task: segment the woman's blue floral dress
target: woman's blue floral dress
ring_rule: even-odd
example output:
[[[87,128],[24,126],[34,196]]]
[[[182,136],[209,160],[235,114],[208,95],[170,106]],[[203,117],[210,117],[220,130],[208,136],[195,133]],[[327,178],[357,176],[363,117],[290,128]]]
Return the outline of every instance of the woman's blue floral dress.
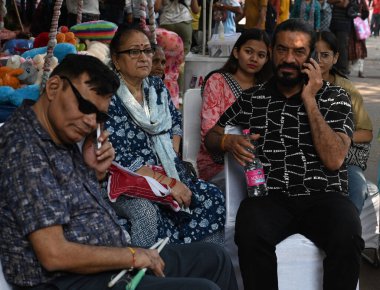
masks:
[[[206,239],[211,236],[223,233],[225,218],[225,199],[223,193],[215,186],[202,180],[191,177],[186,171],[180,159],[176,158],[175,162],[177,170],[181,180],[193,192],[191,206],[192,214],[181,212],[175,212],[167,207],[142,199],[123,197],[119,197],[116,203],[112,204],[119,215],[127,220],[127,227],[132,239],[132,243],[141,246],[149,246],[159,238],[170,237],[170,242],[181,243],[188,243]],[[106,128],[110,133],[110,141],[114,146],[116,154],[115,161],[130,170],[135,171],[145,165],[162,165],[151,145],[151,137],[136,124],[124,106],[119,97],[113,95],[109,110],[110,120],[106,122]],[[181,115],[170,100],[169,104],[172,117],[172,124],[171,134],[182,136],[181,123]],[[160,78],[148,77],[148,86],[155,86],[159,102],[163,90],[167,90]],[[148,97],[148,87],[144,87],[145,101]],[[169,100],[171,95],[167,93]]]

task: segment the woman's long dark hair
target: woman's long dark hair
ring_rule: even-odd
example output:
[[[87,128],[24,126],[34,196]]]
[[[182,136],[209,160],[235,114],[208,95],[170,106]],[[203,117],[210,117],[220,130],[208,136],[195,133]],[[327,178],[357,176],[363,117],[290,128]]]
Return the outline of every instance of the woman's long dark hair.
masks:
[[[339,44],[337,39],[333,33],[329,31],[321,31],[316,33],[316,42],[320,41],[324,41],[329,47],[333,52],[334,56],[339,52]],[[346,76],[337,69],[335,65],[334,64],[330,71],[330,73],[331,73],[335,75],[336,74],[342,77],[347,78],[347,76]]]
[[[270,63],[270,56],[269,52],[270,46],[270,40],[268,36],[265,31],[258,29],[253,29],[245,30],[240,36],[237,40],[233,48],[239,51],[243,45],[250,40],[255,40],[264,42],[267,48],[267,52],[268,60],[263,67],[259,72],[254,75],[256,83],[261,83],[269,79],[272,75],[272,67]],[[238,59],[234,55],[232,50],[227,61],[222,68],[213,71],[206,76],[204,80],[203,85],[204,85],[209,77],[214,73],[226,73],[235,74],[239,67],[239,63]]]

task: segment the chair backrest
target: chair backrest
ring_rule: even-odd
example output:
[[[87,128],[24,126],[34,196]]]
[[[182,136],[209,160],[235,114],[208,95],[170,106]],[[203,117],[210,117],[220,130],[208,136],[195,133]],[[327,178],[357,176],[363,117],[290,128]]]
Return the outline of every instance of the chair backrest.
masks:
[[[194,165],[194,168],[197,168],[196,163],[198,153],[201,141],[200,131],[201,125],[201,121],[200,117],[202,102],[201,93],[199,88],[197,89],[189,89],[185,92],[184,96],[183,113],[183,141],[182,152],[183,160],[190,162]]]
[[[226,213],[225,236],[225,247],[230,256],[235,272],[238,283],[239,289],[244,289],[239,266],[238,255],[238,250],[234,240],[235,224],[237,211],[241,202],[246,195],[246,182],[243,168],[235,159],[232,154],[227,152],[224,156],[225,191],[226,197]],[[226,126],[225,130],[225,134],[241,134],[241,129],[237,127]]]
[[[238,210],[240,203],[246,195],[246,184],[243,165],[242,167],[230,153],[225,153],[225,177],[226,199],[226,225],[230,224],[234,225],[235,223],[237,210]],[[225,134],[241,134],[241,128],[239,127],[226,126],[225,130]]]
[[[379,190],[377,186],[373,183],[367,179],[368,192],[368,196],[365,201],[360,216],[362,227],[362,237],[365,242],[365,248],[372,248],[378,250],[380,245],[379,242],[379,217],[380,201]],[[379,262],[378,256],[376,261]]]
[[[5,279],[2,269],[2,266],[0,261],[0,289],[3,290],[11,290],[11,287],[10,286]]]

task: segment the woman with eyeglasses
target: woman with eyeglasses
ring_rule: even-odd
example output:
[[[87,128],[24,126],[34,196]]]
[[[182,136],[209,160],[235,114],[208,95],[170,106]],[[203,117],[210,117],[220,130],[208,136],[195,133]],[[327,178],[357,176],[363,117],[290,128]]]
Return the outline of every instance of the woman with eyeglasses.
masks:
[[[120,196],[113,205],[119,215],[127,220],[133,244],[141,246],[150,246],[159,238],[170,237],[170,242],[179,243],[189,243],[195,241],[211,241],[222,243],[225,218],[225,202],[223,194],[215,186],[191,176],[186,170],[178,155],[180,139],[182,134],[181,125],[181,115],[174,106],[167,89],[160,78],[149,76],[152,65],[152,59],[154,52],[147,36],[141,30],[119,27],[110,45],[112,65],[120,80],[121,84],[109,107],[110,120],[106,122],[106,127],[110,134],[109,138],[115,149],[116,156],[115,161],[124,167],[141,175],[153,178],[157,181],[170,187],[172,197],[185,209],[190,209],[191,213],[183,211],[175,212],[171,209],[145,199]],[[157,171],[157,167],[162,168],[164,173]]]
[[[368,191],[364,172],[369,155],[370,143],[373,137],[372,130],[372,123],[363,103],[363,98],[361,94],[349,80],[334,67],[339,57],[338,46],[338,42],[333,32],[323,31],[317,34],[316,50],[323,79],[346,90],[351,97],[353,116],[354,114],[355,130],[353,136],[353,141],[346,159],[348,174],[348,185],[349,197],[355,205],[360,213],[362,209]]]

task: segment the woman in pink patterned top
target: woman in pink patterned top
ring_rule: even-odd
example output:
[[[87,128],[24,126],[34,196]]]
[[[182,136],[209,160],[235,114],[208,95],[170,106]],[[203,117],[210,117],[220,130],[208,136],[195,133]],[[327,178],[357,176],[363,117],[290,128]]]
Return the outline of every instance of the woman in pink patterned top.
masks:
[[[197,160],[197,165],[200,178],[206,180],[213,182],[219,186],[222,190],[224,189],[223,156],[219,156],[211,155],[204,146],[204,138],[208,131],[215,125],[219,118],[230,105],[240,96],[242,91],[266,80],[272,75],[271,67],[269,61],[269,50],[270,42],[268,37],[264,31],[257,29],[252,29],[244,32],[238,39],[235,44],[234,48],[225,64],[221,69],[211,72],[205,79],[202,89],[202,98],[203,96],[201,115],[201,145]]]

